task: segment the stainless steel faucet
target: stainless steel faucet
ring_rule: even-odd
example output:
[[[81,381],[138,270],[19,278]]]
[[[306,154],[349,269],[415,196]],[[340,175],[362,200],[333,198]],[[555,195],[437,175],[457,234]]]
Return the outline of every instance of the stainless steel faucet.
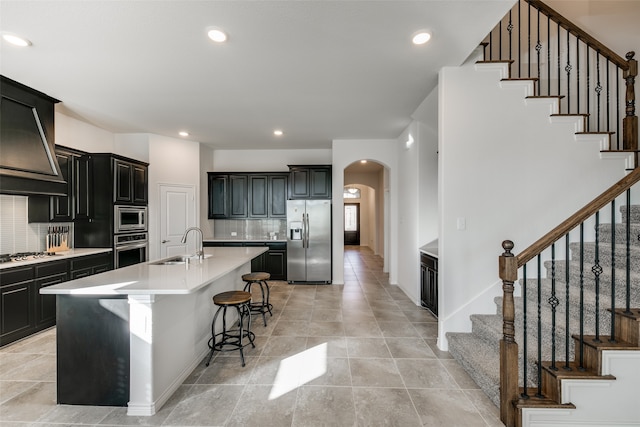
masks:
[[[200,236],[199,247],[197,250],[195,255],[201,260],[204,259],[203,240],[203,233],[201,229],[197,227],[190,227],[185,231],[183,236],[181,240],[181,243],[186,243],[187,236],[190,231],[194,230],[198,232]]]

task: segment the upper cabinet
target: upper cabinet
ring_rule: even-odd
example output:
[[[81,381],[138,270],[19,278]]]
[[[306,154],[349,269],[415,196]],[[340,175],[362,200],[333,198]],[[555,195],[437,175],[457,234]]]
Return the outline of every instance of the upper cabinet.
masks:
[[[29,209],[28,214],[28,222],[64,222],[88,220],[92,218],[93,213],[92,209],[93,203],[91,188],[93,176],[90,157],[87,153],[56,145],[55,155],[67,187],[67,196],[31,196],[28,200]]]
[[[286,217],[286,202],[288,174],[284,173],[215,173],[209,172],[208,177],[208,219],[235,219],[281,218]]]
[[[148,202],[148,187],[147,166],[146,164],[115,158],[113,159],[114,187],[114,203],[119,204],[135,204],[146,205]]]
[[[332,171],[330,165],[290,165],[289,186],[288,199],[331,199],[331,175]]]

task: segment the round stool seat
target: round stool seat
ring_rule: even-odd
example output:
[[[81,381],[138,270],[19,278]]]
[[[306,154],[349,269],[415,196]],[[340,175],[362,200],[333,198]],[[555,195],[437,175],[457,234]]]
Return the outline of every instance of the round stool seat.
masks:
[[[246,282],[263,281],[269,280],[270,278],[270,274],[265,272],[251,272],[253,273],[249,273],[242,275],[242,280]]]
[[[270,290],[267,280],[270,280],[270,273],[264,272],[253,272],[242,275],[242,280],[246,282],[244,290],[251,293],[251,287],[255,284],[259,286],[262,299],[256,302],[252,302],[249,304],[251,312],[262,314],[264,326],[267,327],[266,315],[267,311],[273,317],[272,311],[273,305],[269,302]]]
[[[214,304],[219,305],[232,305],[245,304],[251,301],[251,295],[249,292],[241,291],[229,291],[220,293],[215,295],[213,299]]]
[[[236,290],[219,293],[213,296],[213,302],[218,308],[213,318],[211,326],[211,337],[208,343],[210,352],[205,365],[209,366],[215,351],[239,351],[243,368],[245,364],[243,348],[249,344],[255,349],[254,343],[255,335],[251,330],[251,293],[243,291]],[[236,318],[232,320],[232,324],[228,325],[227,318],[227,308],[235,309]],[[219,315],[221,315],[222,331],[216,333],[216,322]]]

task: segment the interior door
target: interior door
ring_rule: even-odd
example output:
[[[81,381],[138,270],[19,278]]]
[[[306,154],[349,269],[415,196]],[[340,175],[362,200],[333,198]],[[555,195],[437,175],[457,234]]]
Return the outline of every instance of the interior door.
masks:
[[[344,203],[344,245],[360,245],[360,204],[356,203]]]
[[[191,233],[186,244],[181,243],[182,236],[187,228],[196,226],[196,211],[195,186],[186,186],[162,184],[160,186],[161,201],[160,228],[160,258],[176,255],[191,253],[195,253],[196,247],[197,234]]]

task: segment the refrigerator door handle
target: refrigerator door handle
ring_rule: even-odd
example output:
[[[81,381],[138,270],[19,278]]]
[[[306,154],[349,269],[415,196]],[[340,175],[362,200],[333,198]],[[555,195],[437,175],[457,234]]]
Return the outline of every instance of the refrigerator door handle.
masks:
[[[305,242],[306,248],[309,248],[309,214],[305,214],[304,230],[305,236]]]

